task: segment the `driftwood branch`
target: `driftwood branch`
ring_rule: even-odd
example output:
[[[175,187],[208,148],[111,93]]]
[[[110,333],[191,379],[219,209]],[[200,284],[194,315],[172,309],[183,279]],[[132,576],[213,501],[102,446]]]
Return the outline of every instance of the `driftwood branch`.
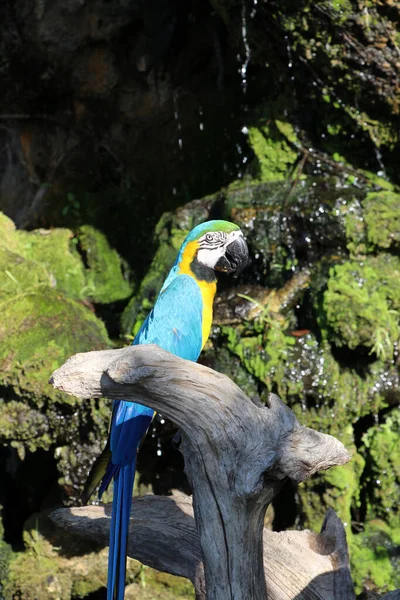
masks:
[[[354,596],[349,570],[347,547],[343,525],[333,510],[329,510],[320,534],[309,531],[290,531],[278,533],[263,529],[264,568],[269,600],[291,600],[299,598],[303,600],[351,600]],[[174,493],[173,497],[147,496],[133,499],[128,555],[158,570],[189,578],[194,583],[198,600],[206,599],[201,550],[194,519],[191,498],[181,493]],[[59,509],[51,515],[53,521],[70,532],[106,545],[108,541],[111,516],[111,505]]]
[[[182,428],[183,434],[182,450],[185,458],[185,469],[192,486],[194,513],[203,560],[208,600],[230,600],[239,599],[265,600],[267,596],[263,558],[263,521],[266,508],[285,480],[302,481],[317,471],[348,462],[349,454],[338,440],[300,425],[291,410],[284,405],[276,395],[270,394],[267,407],[257,406],[228,378],[206,367],[178,358],[152,344],[76,355],[54,373],[50,381],[56,388],[83,398],[105,396],[139,402],[163,413]]]

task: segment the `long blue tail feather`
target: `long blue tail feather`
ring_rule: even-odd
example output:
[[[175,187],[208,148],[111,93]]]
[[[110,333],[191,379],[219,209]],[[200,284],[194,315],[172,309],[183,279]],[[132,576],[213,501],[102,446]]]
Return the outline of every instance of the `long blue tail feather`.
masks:
[[[127,545],[131,508],[133,487],[136,464],[136,460],[132,463],[119,467],[114,477],[114,482],[111,525],[110,530],[110,536],[107,591],[107,600],[123,600],[124,596],[126,571]]]

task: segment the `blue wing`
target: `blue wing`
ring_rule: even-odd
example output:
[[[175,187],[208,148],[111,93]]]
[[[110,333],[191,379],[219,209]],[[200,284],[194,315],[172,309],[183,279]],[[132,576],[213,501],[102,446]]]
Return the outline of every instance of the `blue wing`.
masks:
[[[159,296],[154,307],[147,317],[134,340],[133,345],[154,343],[180,357],[189,360],[196,361],[201,351],[202,343],[202,298],[200,290],[195,280],[186,275],[178,275]],[[148,417],[153,415],[153,410],[136,403],[115,400],[114,406],[110,439],[110,446],[112,454],[112,464],[117,465],[124,465],[135,459],[137,448],[149,425]],[[104,481],[103,490],[113,475],[109,472],[108,482]]]
[[[141,440],[145,434],[155,413],[151,409],[136,403],[117,400],[114,403],[110,439],[111,459],[101,484],[99,496],[103,493],[114,476],[114,488],[112,518],[110,532],[109,565],[107,592],[107,600],[122,600],[124,596],[127,536],[129,527],[130,510],[137,451]],[[153,309],[147,317],[134,340],[133,345],[154,343],[178,356],[189,360],[196,361],[202,349],[202,298],[200,289],[195,280],[186,275],[177,275],[162,290]]]

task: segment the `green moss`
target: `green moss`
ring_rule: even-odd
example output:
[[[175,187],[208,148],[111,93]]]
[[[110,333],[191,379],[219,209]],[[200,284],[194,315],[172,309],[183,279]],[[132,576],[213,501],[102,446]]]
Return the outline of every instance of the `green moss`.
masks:
[[[158,572],[143,565],[135,579],[134,583],[127,587],[125,594],[126,600],[140,598],[140,600],[188,600],[195,597],[193,585],[188,580],[165,573]]]
[[[327,507],[332,507],[342,520],[346,529],[348,543],[352,536],[351,530],[352,516],[351,511],[360,504],[360,479],[365,463],[363,457],[355,451],[352,427],[348,425],[338,436],[352,455],[351,461],[344,466],[332,468],[324,473],[318,473],[299,487],[299,496],[304,526],[319,532],[326,512]]]
[[[0,243],[0,298],[19,294],[28,289],[34,289],[46,287],[50,287],[52,283],[51,276],[44,266],[35,262],[35,261],[23,258],[21,255],[6,248]]]
[[[76,240],[70,230],[60,228],[51,230],[39,230],[30,232],[18,231],[17,236],[19,253],[27,259],[35,261],[38,267],[43,266],[51,276],[51,285],[62,291],[72,298],[81,299],[85,297],[84,290],[86,283],[85,271],[84,266],[76,248]]]
[[[400,410],[396,408],[389,413],[384,422],[369,429],[364,435],[362,439],[368,468],[365,483],[367,490],[367,515],[368,519],[380,518],[386,521],[394,529],[400,529],[400,514],[399,510],[400,502]]]
[[[362,262],[350,261],[331,269],[326,292],[325,291],[323,306],[328,323],[333,333],[332,340],[339,346],[346,345],[350,348],[355,348],[360,345],[365,346],[382,358],[390,358],[393,354],[393,344],[398,340],[400,335],[398,305],[398,300],[400,269],[400,260],[396,257],[388,257],[383,255],[378,257],[368,257]]]
[[[20,293],[9,299],[3,299],[0,303],[2,318],[0,324],[0,364],[3,384],[12,386],[16,395],[33,399],[40,405],[47,398],[65,401],[66,397],[52,388],[47,382],[50,374],[70,356],[78,351],[87,351],[109,347],[110,343],[104,326],[90,310],[73,300],[65,298],[60,292],[49,288],[43,291]],[[74,402],[71,396],[68,402]]]
[[[346,231],[347,248],[350,253],[351,257],[355,257],[364,256],[368,251],[368,243],[366,235],[364,217],[361,203],[359,199],[353,199],[353,201],[340,203],[337,208],[337,214],[344,219]]]
[[[78,549],[76,556],[64,556],[56,550],[34,525],[24,532],[25,551],[15,554],[10,564],[8,579],[6,586],[6,597],[22,597],[26,600],[71,600],[71,597],[83,597],[106,585],[107,561],[107,550],[101,550],[87,551],[88,545],[81,544],[81,548],[70,539],[70,551]]]
[[[399,587],[400,583],[400,577],[398,565],[395,558],[400,542],[400,529],[394,531],[383,521],[376,519],[367,524],[363,532],[353,537],[350,546],[350,559],[353,581],[357,592],[361,592],[365,584],[372,581],[379,589],[382,593]]]
[[[293,142],[296,138],[293,128],[289,123],[277,120],[274,125],[264,125],[249,128],[249,143],[257,158],[259,167],[259,177],[261,181],[271,181],[284,180],[288,175],[290,170],[297,160],[298,154],[289,142]]]
[[[371,184],[383,190],[390,191],[398,191],[398,187],[394,184],[380,176],[376,173],[363,169],[359,170],[368,180]]]
[[[326,486],[324,494],[324,506],[332,506],[342,520],[347,530],[347,536],[348,540],[351,535],[352,509],[360,506],[360,479],[364,469],[365,461],[362,455],[356,452],[352,439],[353,431],[351,425],[348,425],[340,437],[348,450],[352,450],[352,457],[350,462],[343,466],[328,470],[323,476]]]
[[[26,600],[68,600],[72,598],[84,598],[106,586],[108,549],[101,549],[95,543],[72,536],[68,532],[52,529],[46,517],[39,515],[30,519],[24,532],[25,551],[14,554],[9,567],[5,590],[7,600],[13,597],[22,597]],[[127,586],[125,594],[126,599],[139,597],[143,600],[163,599],[168,600],[194,598],[193,586],[185,579],[162,573],[144,566],[136,560],[128,559],[127,566]],[[63,550],[68,550],[66,555]]]
[[[4,534],[4,530],[2,521],[0,518],[0,597],[3,598],[4,587],[8,577],[9,564],[12,556],[12,551],[10,546],[3,540]]]
[[[364,218],[367,230],[367,236],[368,242],[374,246],[382,248],[396,247],[400,245],[400,195],[389,191],[387,192],[372,193],[368,194],[363,204],[363,210]]]
[[[218,335],[205,349],[202,353],[201,358],[201,363],[204,364],[217,371],[225,374],[231,378],[242,390],[250,398],[258,395],[258,383],[256,378],[245,368],[240,360],[229,351],[227,347],[221,345],[222,343],[221,336]]]
[[[40,447],[49,447],[51,439],[49,433],[49,425],[46,416],[36,410],[30,408],[27,404],[16,401],[5,402],[0,399],[0,441],[4,444],[10,444],[19,449],[21,454],[25,448],[31,451],[36,450],[38,445],[38,438],[41,439]]]
[[[116,251],[111,248],[103,234],[90,226],[82,226],[76,237],[69,229],[37,230],[31,232],[16,231],[13,222],[0,213],[0,295],[10,293],[18,293],[23,290],[45,286],[56,288],[72,298],[82,300],[86,299],[100,303],[109,303],[128,298],[133,290],[124,275],[122,262]]]
[[[4,213],[0,212],[0,244],[6,248],[10,250],[16,250],[17,245],[16,230],[14,222],[8,217]]]
[[[131,295],[132,291],[130,284],[125,278],[123,274],[121,260],[116,250],[111,248],[104,234],[90,226],[86,225],[80,228],[77,235],[81,249],[84,253],[87,264],[87,271],[86,275],[87,283],[84,291],[85,295],[95,302],[102,303],[108,303],[113,302],[127,298]]]
[[[269,391],[277,387],[278,394],[293,393],[300,391],[301,381],[289,380],[284,377],[285,364],[291,349],[296,343],[294,338],[285,334],[281,324],[271,318],[267,324],[264,320],[256,322],[256,329],[263,329],[263,331],[251,336],[241,336],[238,329],[227,326],[221,328],[222,333],[226,336],[226,343],[228,348],[239,357],[243,365],[258,379],[263,382]]]

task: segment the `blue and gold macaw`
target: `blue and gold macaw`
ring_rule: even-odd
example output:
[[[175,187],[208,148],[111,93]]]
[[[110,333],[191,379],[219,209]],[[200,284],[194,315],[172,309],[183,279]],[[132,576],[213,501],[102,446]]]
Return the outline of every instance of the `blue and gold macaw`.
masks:
[[[174,265],[166,279],[153,308],[147,317],[134,340],[133,345],[154,343],[176,355],[188,360],[196,361],[209,335],[212,322],[213,302],[216,290],[216,271],[239,274],[247,264],[248,252],[244,237],[238,226],[227,221],[213,220],[199,225],[192,230],[183,242]],[[109,438],[105,449],[96,463],[83,495],[87,499],[101,479],[99,499],[113,478],[114,480],[112,514],[110,533],[107,593],[107,600],[123,600],[125,586],[127,543],[137,452],[155,414],[153,410],[139,404],[115,399]]]

